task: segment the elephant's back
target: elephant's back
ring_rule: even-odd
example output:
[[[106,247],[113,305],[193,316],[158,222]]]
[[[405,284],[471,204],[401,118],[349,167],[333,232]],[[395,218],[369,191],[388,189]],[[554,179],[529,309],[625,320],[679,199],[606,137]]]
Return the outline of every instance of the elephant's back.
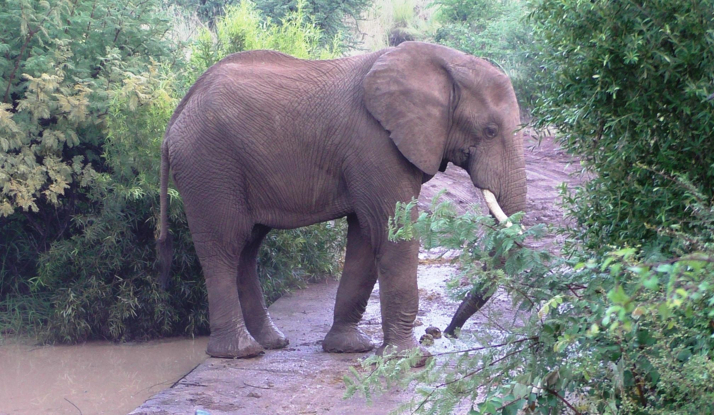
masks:
[[[260,109],[294,106],[314,106],[327,101],[333,101],[330,105],[351,100],[361,101],[361,85],[362,79],[370,69],[374,61],[387,50],[332,60],[302,60],[280,52],[268,50],[254,50],[231,54],[215,64],[199,77],[178,105],[167,127],[167,136],[177,119],[181,117],[186,107],[201,108],[212,105],[225,108],[223,101],[236,99],[259,102]],[[192,119],[197,114],[183,114]]]
[[[362,115],[362,80],[378,54],[371,54],[332,60],[301,60],[279,52],[260,50],[234,54],[224,59],[204,73],[194,85],[179,106],[170,123],[179,135],[186,135],[183,131],[191,130],[190,135],[194,137],[211,134],[230,140],[238,151],[253,146],[277,145],[279,140],[295,141],[295,145],[325,138],[341,132],[348,127],[345,123]],[[287,143],[283,143],[283,148],[293,147]]]

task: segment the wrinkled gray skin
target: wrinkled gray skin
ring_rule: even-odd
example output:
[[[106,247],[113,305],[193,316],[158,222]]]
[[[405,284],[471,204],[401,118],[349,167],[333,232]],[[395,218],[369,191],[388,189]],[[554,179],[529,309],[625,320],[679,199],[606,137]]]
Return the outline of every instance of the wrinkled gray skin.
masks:
[[[418,309],[417,279],[418,241],[387,241],[387,222],[397,203],[417,199],[422,184],[451,162],[467,170],[477,188],[492,190],[507,215],[525,209],[526,183],[522,138],[517,132],[520,111],[509,79],[487,62],[448,48],[417,42],[406,42],[395,48],[331,61],[304,61],[271,51],[242,52],[225,58],[202,75],[180,103],[169,123],[162,148],[161,233],[158,241],[161,259],[171,258],[167,224],[167,188],[169,167],[183,200],[190,229],[204,273],[208,293],[211,333],[207,353],[216,357],[248,357],[289,343],[268,316],[256,271],[256,258],[262,240],[271,229],[289,229],[347,216],[348,226],[346,261],[337,294],[333,323],[322,346],[328,352],[363,352],[373,348],[372,340],[357,328],[375,282],[379,280],[384,339],[378,353],[388,346],[403,350],[418,346],[412,328]]]

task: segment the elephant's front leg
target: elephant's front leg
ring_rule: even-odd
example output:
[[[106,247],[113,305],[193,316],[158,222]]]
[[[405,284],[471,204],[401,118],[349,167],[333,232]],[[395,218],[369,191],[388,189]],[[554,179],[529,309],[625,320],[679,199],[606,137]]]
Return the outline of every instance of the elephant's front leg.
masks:
[[[323,349],[328,352],[364,352],[373,349],[374,345],[369,337],[357,327],[365,310],[370,296],[377,278],[377,272],[374,252],[368,240],[364,238],[355,214],[347,217],[348,224],[347,245],[344,269],[340,280],[336,299],[333,324],[322,344]]]
[[[196,249],[200,259],[206,282],[209,304],[209,316],[211,332],[206,353],[213,357],[230,358],[250,357],[263,353],[263,348],[250,334],[246,328],[239,298],[237,283],[237,276],[239,257],[235,250],[226,249],[218,244],[209,242],[196,242],[194,237]]]
[[[420,346],[414,336],[413,328],[418,310],[418,297],[417,274],[419,243],[415,240],[410,241],[392,242],[384,242],[377,259],[379,278],[380,299],[384,340],[383,345],[377,350],[377,354],[381,354],[385,351],[402,351]]]

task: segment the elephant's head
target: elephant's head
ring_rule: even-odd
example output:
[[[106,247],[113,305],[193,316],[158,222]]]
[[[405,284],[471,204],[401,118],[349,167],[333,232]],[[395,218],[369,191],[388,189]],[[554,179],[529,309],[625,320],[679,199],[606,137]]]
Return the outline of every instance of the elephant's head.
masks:
[[[519,131],[520,117],[518,103],[509,78],[487,62],[446,47],[417,42],[406,42],[379,57],[364,80],[365,95],[364,102],[369,111],[390,134],[391,138],[404,156],[427,175],[433,175],[449,161],[463,168],[469,173],[474,185],[483,191],[487,199],[496,199],[498,204],[488,204],[492,214],[502,221],[504,212],[497,212],[501,207],[507,215],[526,209],[526,179],[522,137]]]

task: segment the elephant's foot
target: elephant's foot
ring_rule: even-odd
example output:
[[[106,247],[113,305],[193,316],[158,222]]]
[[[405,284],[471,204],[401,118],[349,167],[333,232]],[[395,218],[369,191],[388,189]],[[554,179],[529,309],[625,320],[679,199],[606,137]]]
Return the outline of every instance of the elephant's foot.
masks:
[[[326,336],[322,344],[323,350],[327,352],[340,353],[357,353],[371,351],[374,347],[374,345],[369,337],[356,326],[348,327],[342,327],[336,328],[333,326]]]
[[[246,332],[244,335],[230,336],[222,336],[211,334],[208,344],[206,353],[212,357],[221,358],[245,358],[257,356],[264,352],[264,348]]]
[[[257,341],[264,349],[278,349],[286,347],[289,343],[289,341],[283,333],[268,319],[267,322],[263,325],[258,333],[250,332]]]
[[[384,343],[374,353],[379,356],[388,355],[395,355],[399,357],[405,357],[411,354],[414,349],[418,349],[419,355],[415,362],[412,363],[412,367],[421,367],[425,365],[428,359],[432,356],[430,352],[420,345],[414,337],[411,337],[408,341]]]

